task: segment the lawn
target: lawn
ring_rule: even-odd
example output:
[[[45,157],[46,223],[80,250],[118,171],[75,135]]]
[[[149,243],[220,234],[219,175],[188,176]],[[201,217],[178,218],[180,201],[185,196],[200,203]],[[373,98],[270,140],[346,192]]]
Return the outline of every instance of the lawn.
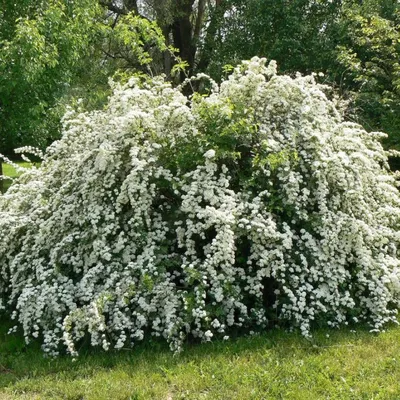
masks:
[[[8,164],[2,163],[3,175],[11,178],[15,178],[19,176],[20,174],[15,169],[15,168]],[[28,162],[20,161],[18,161],[15,163],[22,167],[29,168],[32,164]],[[7,190],[10,185],[11,185],[12,181],[11,179],[9,180],[4,180],[4,190]]]
[[[76,361],[65,355],[56,359],[44,358],[38,345],[25,346],[21,337],[6,335],[7,323],[1,327],[0,342],[0,399],[156,399],[329,399],[400,399],[400,328],[394,327],[377,336],[365,330],[353,331],[349,329],[334,331],[319,330],[311,343],[295,333],[288,333],[278,330],[273,330],[262,335],[200,345],[187,345],[182,354],[174,355],[163,344],[157,343],[140,344],[132,350],[106,353],[94,350],[84,350]]]
[[[37,343],[26,346],[21,335],[8,335],[7,332],[11,325],[4,320],[0,324],[0,400],[22,399],[117,400],[161,399],[165,400],[180,399],[293,399],[297,400],[332,399],[400,399],[400,327],[392,327],[386,332],[377,335],[369,333],[367,329],[317,330],[312,341],[307,341],[297,333],[289,333],[275,329],[258,336],[244,337],[200,345],[186,345],[182,354],[173,355],[163,343],[149,342],[137,345],[134,349],[106,353],[93,349],[83,349],[76,361],[66,355],[53,359],[45,358]],[[16,171],[5,164],[4,173],[8,176],[16,176]]]

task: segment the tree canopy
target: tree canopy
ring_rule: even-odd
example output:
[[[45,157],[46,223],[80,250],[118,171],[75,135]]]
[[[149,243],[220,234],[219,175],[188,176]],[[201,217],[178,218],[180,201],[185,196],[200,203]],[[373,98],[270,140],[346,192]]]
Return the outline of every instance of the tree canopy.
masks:
[[[73,82],[78,70],[84,67],[84,61],[88,52],[96,39],[95,21],[99,16],[99,10],[92,1],[78,0],[74,2],[44,1],[24,1],[18,2],[2,0],[0,10],[0,150],[8,152],[15,147],[30,144],[45,146],[56,137],[51,134],[56,128],[52,125],[57,123],[57,118],[52,118],[52,113],[56,113],[59,120],[61,116],[57,112],[58,101]]]
[[[349,102],[348,117],[360,122],[370,130],[382,130],[390,134],[386,145],[399,148],[400,112],[399,76],[400,36],[400,6],[396,0],[334,1],[304,0],[181,0],[177,1],[129,0],[70,1],[66,0],[20,1],[2,0],[0,10],[0,152],[11,153],[13,148],[23,145],[35,145],[43,148],[59,137],[61,117],[67,104],[73,105],[81,98],[80,107],[86,109],[102,108],[109,93],[108,78],[126,80],[135,73],[153,75],[164,73],[176,86],[187,77],[200,73],[206,73],[219,82],[232,65],[256,55],[276,60],[280,71],[288,74],[317,72],[324,73],[323,81],[334,86],[337,94]],[[186,71],[181,70],[182,63],[186,64]]]
[[[154,47],[164,47],[161,33],[156,25],[145,19],[129,15],[119,19],[119,23],[115,26],[113,18],[98,4],[90,0],[75,0],[26,1],[18,2],[3,0],[0,4],[0,152],[10,153],[15,147],[26,145],[35,145],[43,148],[59,137],[60,127],[60,120],[65,111],[66,105],[81,97],[86,108],[100,107],[105,101],[109,93],[108,80],[118,69],[147,70],[145,65],[151,61],[150,51]]]

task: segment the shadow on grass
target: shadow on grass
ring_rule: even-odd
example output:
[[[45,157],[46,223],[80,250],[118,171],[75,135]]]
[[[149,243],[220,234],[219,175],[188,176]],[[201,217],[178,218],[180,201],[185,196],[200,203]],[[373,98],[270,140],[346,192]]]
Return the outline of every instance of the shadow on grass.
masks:
[[[11,185],[12,183],[12,181],[8,179],[4,179],[3,182],[2,186],[0,186],[0,196],[1,194],[1,193],[5,193]]]
[[[22,335],[16,334],[8,335],[7,331],[12,325],[3,319],[0,330],[0,389],[22,379],[37,378],[61,373],[63,379],[73,380],[116,368],[120,368],[129,373],[133,373],[137,370],[148,370],[153,374],[155,367],[162,376],[172,368],[181,367],[185,365],[199,365],[211,359],[225,358],[229,360],[250,357],[256,352],[264,357],[276,360],[288,361],[295,356],[299,359],[315,354],[320,355],[335,348],[366,346],[371,346],[377,338],[377,334],[371,334],[366,327],[358,327],[356,332],[350,328],[338,330],[319,329],[313,332],[313,340],[307,340],[297,332],[290,333],[279,329],[273,329],[264,333],[252,336],[243,336],[230,339],[228,341],[216,340],[210,343],[200,344],[186,343],[181,354],[173,354],[166,343],[158,340],[151,340],[135,345],[132,349],[112,350],[107,352],[86,346],[81,349],[79,357],[75,360],[67,355],[62,355],[56,358],[45,357],[37,341],[26,346]]]

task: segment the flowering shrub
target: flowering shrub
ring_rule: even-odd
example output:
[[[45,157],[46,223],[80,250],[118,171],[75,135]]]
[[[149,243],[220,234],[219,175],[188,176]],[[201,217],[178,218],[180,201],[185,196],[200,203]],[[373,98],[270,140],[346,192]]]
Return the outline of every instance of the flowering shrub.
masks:
[[[226,337],[234,327],[244,329],[263,328],[276,320],[285,321],[308,336],[314,321],[334,326],[366,320],[373,330],[380,330],[385,323],[396,320],[400,287],[399,251],[400,203],[395,177],[388,172],[387,157],[378,140],[383,134],[368,133],[354,123],[344,122],[313,77],[277,76],[273,61],[267,68],[263,59],[255,58],[238,66],[228,78],[208,96],[194,95],[191,101],[159,77],[146,84],[133,79],[125,86],[116,86],[106,110],[82,114],[71,113],[65,117],[63,138],[48,148],[41,167],[28,170],[0,199],[0,274],[1,307],[22,326],[27,340],[40,336],[45,351],[56,355],[64,346],[74,355],[78,341],[89,336],[92,345],[121,348],[151,335],[164,337],[176,351],[188,335],[207,342],[214,336]]]

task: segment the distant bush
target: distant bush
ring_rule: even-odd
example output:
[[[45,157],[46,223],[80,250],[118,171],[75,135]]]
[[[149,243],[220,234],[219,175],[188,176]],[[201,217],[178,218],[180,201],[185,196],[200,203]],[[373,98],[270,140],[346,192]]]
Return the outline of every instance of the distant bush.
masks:
[[[383,134],[366,132],[358,125],[344,121],[312,76],[291,78],[276,75],[274,62],[265,68],[265,60],[255,58],[239,65],[228,79],[207,96],[196,94],[190,100],[159,77],[144,84],[133,78],[125,87],[117,86],[106,110],[65,116],[63,138],[49,147],[41,167],[27,171],[0,199],[0,254],[2,307],[22,326],[27,340],[40,336],[45,351],[55,355],[65,346],[75,355],[78,341],[87,335],[95,346],[122,348],[151,335],[164,337],[177,351],[188,335],[208,342],[213,336],[224,337],[235,328],[251,331],[278,320],[299,328],[307,337],[314,322],[335,326],[360,321],[368,322],[373,330],[380,330],[385,323],[396,320],[400,287],[399,253],[400,199],[394,176],[388,170],[386,155],[378,139]]]

